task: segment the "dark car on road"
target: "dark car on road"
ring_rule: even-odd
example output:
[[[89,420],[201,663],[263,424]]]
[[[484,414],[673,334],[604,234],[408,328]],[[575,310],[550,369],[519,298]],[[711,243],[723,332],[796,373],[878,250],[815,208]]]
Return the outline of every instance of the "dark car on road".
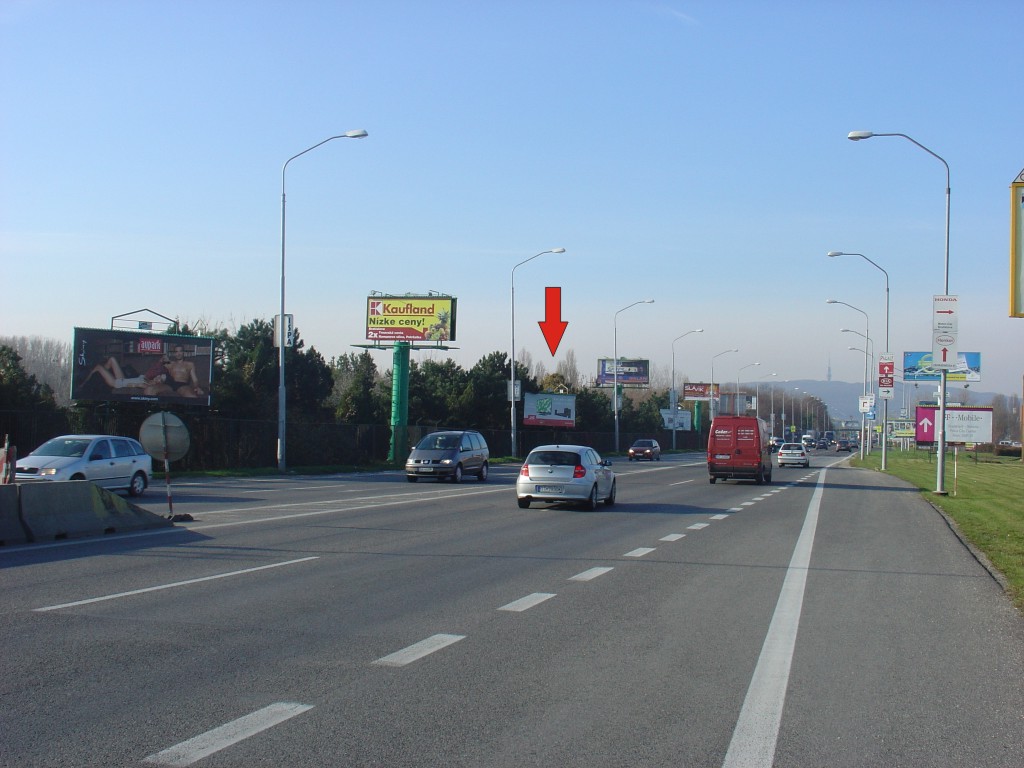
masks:
[[[849,440],[845,439],[839,439],[836,446],[836,451],[838,452],[842,451],[849,452],[851,451],[851,445]]]
[[[628,450],[628,461],[647,459],[651,461],[661,461],[661,451],[659,443],[653,439],[638,439],[634,443]]]

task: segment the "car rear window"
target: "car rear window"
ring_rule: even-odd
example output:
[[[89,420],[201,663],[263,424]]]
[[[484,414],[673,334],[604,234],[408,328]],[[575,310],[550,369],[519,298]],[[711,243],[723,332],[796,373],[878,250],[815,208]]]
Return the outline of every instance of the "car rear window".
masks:
[[[534,451],[528,457],[526,463],[534,465],[565,466],[575,466],[581,463],[578,453],[566,451]]]

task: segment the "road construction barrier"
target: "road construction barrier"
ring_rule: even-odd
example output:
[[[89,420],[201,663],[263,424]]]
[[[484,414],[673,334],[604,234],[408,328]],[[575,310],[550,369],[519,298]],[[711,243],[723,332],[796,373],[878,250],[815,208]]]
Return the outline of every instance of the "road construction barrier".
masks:
[[[19,517],[19,501],[18,486],[11,484],[6,485],[0,485],[0,546],[6,546],[16,544],[22,544],[28,542],[28,535]]]
[[[42,542],[173,526],[171,521],[135,505],[107,490],[87,481],[48,481],[18,484],[20,515],[31,542]]]

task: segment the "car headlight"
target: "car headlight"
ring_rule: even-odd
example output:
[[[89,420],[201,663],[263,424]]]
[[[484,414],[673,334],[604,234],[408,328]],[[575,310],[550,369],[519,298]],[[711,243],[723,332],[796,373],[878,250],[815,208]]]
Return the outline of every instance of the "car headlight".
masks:
[[[39,471],[39,475],[44,476],[53,476],[57,474],[57,468],[44,468]]]
[[[448,465],[452,464],[453,459],[447,458],[441,460],[441,464],[446,465]]]

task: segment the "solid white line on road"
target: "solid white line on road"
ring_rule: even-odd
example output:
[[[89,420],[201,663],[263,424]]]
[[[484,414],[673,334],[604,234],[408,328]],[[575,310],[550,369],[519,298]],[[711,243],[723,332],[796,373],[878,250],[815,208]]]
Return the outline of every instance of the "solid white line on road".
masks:
[[[375,665],[398,667],[403,666],[426,656],[465,638],[465,635],[443,634],[436,634],[406,648],[371,662]]]
[[[624,554],[623,557],[642,557],[656,550],[655,548],[641,547]]]
[[[298,559],[203,577],[119,593],[33,609],[36,612],[45,612],[105,601],[152,592],[175,588],[270,569],[320,559],[316,556]]]
[[[517,612],[521,612],[533,607],[554,597],[555,593],[534,593],[499,608],[498,610]]]
[[[613,567],[594,567],[569,578],[570,581],[588,581],[605,574],[613,570]]]
[[[705,528],[709,527],[710,523],[695,523],[695,524],[688,526],[688,530],[701,530]]]
[[[826,472],[822,470],[808,507],[803,526],[793,553],[776,607],[723,764],[723,768],[772,768],[797,634]]]
[[[673,483],[670,483],[670,486],[672,486],[684,484],[694,482],[694,481],[695,480],[691,479],[690,480],[686,480]]]
[[[312,705],[284,702],[271,705],[174,746],[145,758],[144,763],[168,766],[188,766],[210,755],[311,709]]]
[[[686,534],[678,533],[674,533],[661,538],[660,541],[668,542],[672,542],[677,541],[685,537]]]
[[[722,520],[726,519],[731,516],[727,514],[715,514],[717,515],[713,515],[708,519],[715,520]]]

